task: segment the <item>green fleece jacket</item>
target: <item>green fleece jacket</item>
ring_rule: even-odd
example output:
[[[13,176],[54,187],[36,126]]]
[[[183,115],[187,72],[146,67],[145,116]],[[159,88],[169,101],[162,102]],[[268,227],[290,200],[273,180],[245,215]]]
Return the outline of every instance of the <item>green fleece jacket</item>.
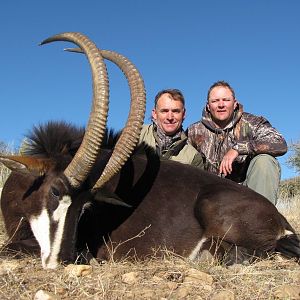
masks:
[[[194,147],[187,143],[187,137],[183,131],[180,138],[180,139],[173,143],[166,152],[161,155],[161,159],[168,159],[180,162],[185,164],[189,164],[203,169],[204,167],[202,157],[199,153]],[[159,153],[157,150],[158,144],[155,137],[156,135],[153,124],[149,125],[143,125],[142,131],[140,136],[139,143],[140,144],[144,142],[147,145],[155,149]]]

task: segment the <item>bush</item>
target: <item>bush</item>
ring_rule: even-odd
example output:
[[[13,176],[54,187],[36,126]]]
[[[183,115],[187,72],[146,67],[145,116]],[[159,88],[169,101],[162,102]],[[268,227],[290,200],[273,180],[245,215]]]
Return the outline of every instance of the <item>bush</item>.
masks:
[[[300,195],[300,177],[296,177],[291,179],[281,181],[279,191],[279,198],[282,199],[289,199]]]
[[[11,171],[6,167],[2,164],[0,162],[0,188],[2,188],[4,183],[8,177]],[[14,152],[12,149],[12,147],[8,145],[1,141],[0,142],[0,154],[4,155],[9,154],[13,154]]]
[[[293,154],[287,159],[287,163],[290,167],[294,167],[299,174],[300,172],[300,141],[297,141],[299,142],[290,145],[290,149],[292,150]]]

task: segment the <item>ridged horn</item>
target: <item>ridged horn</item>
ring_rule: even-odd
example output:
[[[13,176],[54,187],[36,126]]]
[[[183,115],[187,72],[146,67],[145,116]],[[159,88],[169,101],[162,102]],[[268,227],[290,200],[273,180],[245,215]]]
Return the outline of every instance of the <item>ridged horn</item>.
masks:
[[[129,112],[127,122],[117,143],[110,159],[100,177],[92,189],[94,190],[98,189],[121,169],[133,151],[138,142],[141,130],[143,124],[146,106],[146,94],[143,80],[140,74],[136,68],[127,58],[120,54],[113,51],[103,50],[99,50],[103,58],[110,60],[118,66],[122,70],[128,81],[131,97],[130,111]],[[69,49],[68,47],[67,51],[78,52],[82,52],[81,49]]]
[[[44,40],[41,45],[56,41],[67,41],[72,42],[81,48],[88,60],[92,70],[93,90],[93,98],[90,116],[84,137],[82,143],[71,162],[63,172],[69,181],[72,187],[77,188],[81,185],[88,175],[97,157],[104,134],[106,126],[108,111],[108,105],[109,93],[107,69],[102,57],[96,45],[86,36],[82,34],[74,32],[67,32],[65,33],[58,34]]]

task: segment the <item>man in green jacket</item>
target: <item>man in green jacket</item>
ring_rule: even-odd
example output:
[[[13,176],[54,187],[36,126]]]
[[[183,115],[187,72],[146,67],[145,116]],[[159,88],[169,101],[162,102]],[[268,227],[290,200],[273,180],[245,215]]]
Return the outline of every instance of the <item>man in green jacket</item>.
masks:
[[[211,86],[208,92],[206,105],[204,107],[201,120],[191,125],[188,129],[188,135],[189,141],[201,154],[204,159],[205,169],[209,171],[245,185],[266,197],[276,206],[277,201],[277,195],[280,179],[280,166],[275,157],[283,155],[287,152],[287,145],[285,140],[281,134],[263,117],[244,112],[243,107],[235,98],[235,93],[231,86],[226,82],[222,81],[218,81]]]
[[[152,124],[143,126],[139,142],[140,143],[144,142],[145,144],[154,148],[161,159],[168,159],[203,168],[203,163],[202,158],[196,149],[187,143],[187,138],[182,127],[185,116],[185,102],[184,97],[180,90],[174,89],[168,89],[160,91],[156,96],[155,99],[154,107],[152,111]]]

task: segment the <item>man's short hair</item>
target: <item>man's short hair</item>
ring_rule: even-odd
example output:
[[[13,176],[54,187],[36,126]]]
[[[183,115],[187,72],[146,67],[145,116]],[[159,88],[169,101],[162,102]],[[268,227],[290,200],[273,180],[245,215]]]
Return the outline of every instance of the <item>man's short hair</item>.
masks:
[[[157,93],[156,97],[155,95],[155,99],[154,103],[156,109],[157,106],[157,103],[159,98],[164,94],[166,93],[170,95],[172,98],[174,100],[182,102],[184,109],[185,107],[185,100],[183,95],[181,91],[177,89],[164,89]]]
[[[211,92],[213,88],[218,87],[223,87],[228,88],[231,92],[234,99],[235,99],[235,94],[234,90],[230,85],[228,82],[224,81],[218,81],[216,82],[210,86],[210,87],[207,94],[207,101],[209,100],[210,92]]]

